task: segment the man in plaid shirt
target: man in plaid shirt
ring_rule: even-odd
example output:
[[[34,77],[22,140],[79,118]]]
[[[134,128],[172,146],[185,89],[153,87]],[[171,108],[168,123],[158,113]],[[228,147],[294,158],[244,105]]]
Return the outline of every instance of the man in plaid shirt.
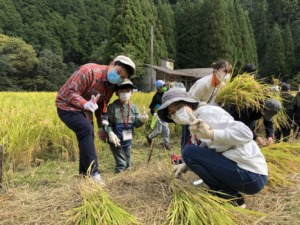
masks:
[[[59,117],[69,128],[75,132],[78,141],[80,154],[79,167],[79,174],[87,175],[87,171],[91,164],[91,174],[93,179],[100,184],[105,185],[100,175],[94,141],[93,113],[95,112],[98,126],[98,133],[99,139],[105,133],[101,127],[103,125],[107,125],[107,105],[111,98],[115,90],[115,86],[122,83],[124,79],[128,78],[135,73],[135,64],[130,58],[119,54],[110,65],[102,65],[90,63],[83,65],[77,69],[60,89],[58,93],[55,101]]]

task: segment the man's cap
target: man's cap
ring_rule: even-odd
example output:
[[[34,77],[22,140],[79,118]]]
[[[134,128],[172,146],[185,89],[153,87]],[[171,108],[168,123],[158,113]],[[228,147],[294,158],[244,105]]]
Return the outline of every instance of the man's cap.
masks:
[[[162,80],[157,80],[155,84],[156,88],[156,89],[160,89],[162,87],[164,87],[162,86],[166,83]]]
[[[193,109],[195,110],[198,107],[199,103],[198,101],[188,96],[185,90],[181,88],[179,88],[175,87],[170,89],[162,95],[162,104],[158,110],[157,113],[160,119],[166,122],[173,123],[175,122],[170,118],[168,116],[168,106],[175,102],[183,101],[191,104]]]
[[[136,89],[136,86],[134,85],[133,84],[129,79],[125,79],[120,85],[119,83],[116,87],[116,91],[117,90],[123,89],[129,87],[133,89]]]
[[[275,115],[279,112],[282,107],[281,103],[278,100],[272,98],[268,99],[265,103],[264,118],[264,119],[268,121],[271,121]]]
[[[128,66],[128,70],[129,69],[131,70],[127,72],[129,72],[129,76],[133,75],[134,74],[135,74],[136,67],[134,62],[128,57],[123,55],[121,55],[117,56],[114,60],[114,62],[120,61],[118,62],[120,62],[126,66]]]
[[[281,86],[281,91],[286,91],[290,90],[290,84],[286,83],[283,83]]]

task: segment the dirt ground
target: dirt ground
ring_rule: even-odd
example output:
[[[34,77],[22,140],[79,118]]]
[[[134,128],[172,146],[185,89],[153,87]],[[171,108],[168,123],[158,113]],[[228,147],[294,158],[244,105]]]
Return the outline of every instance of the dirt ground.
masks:
[[[77,206],[80,202],[80,198],[76,180],[77,166],[77,162],[62,163],[63,162],[46,162],[43,164],[25,171],[15,172],[14,177],[7,187],[0,188],[0,225],[30,225],[51,224],[55,225],[64,224],[67,218],[65,212]],[[159,141],[155,147],[149,165],[145,163],[148,156],[148,148],[145,148],[145,142],[141,141],[136,143],[137,148],[134,148],[132,155],[134,164],[132,170],[119,175],[113,174],[114,161],[110,155],[100,155],[99,163],[103,169],[103,176],[107,184],[104,190],[106,190],[113,200],[125,207],[129,212],[135,216],[145,225],[159,225],[165,215],[168,205],[169,198],[163,190],[167,189],[165,181],[161,175],[160,161],[163,161],[168,156],[168,152],[162,150]],[[261,212],[266,214],[251,224],[266,225],[300,225],[300,173],[288,175],[287,179],[294,181],[292,186],[272,189],[267,187],[260,193],[253,196],[245,195],[247,209]],[[193,180],[195,176],[189,172],[187,175],[189,180]],[[178,139],[171,143],[174,146],[178,144]],[[179,150],[175,148],[175,152]]]

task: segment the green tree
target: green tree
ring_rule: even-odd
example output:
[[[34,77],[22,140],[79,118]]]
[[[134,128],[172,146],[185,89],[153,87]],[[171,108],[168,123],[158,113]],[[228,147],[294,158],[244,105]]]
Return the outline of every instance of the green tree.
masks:
[[[159,21],[161,21],[162,28],[162,32],[168,54],[167,56],[170,58],[175,59],[176,57],[176,51],[175,32],[175,26],[174,13],[170,5],[171,4],[164,3],[160,0],[159,0],[157,4],[158,20]]]
[[[255,38],[257,51],[258,60],[259,64],[263,58],[265,53],[268,35],[269,31],[268,10],[268,5],[266,1],[267,0],[264,0],[260,1],[256,1],[252,3],[255,3],[253,7],[254,7],[253,13],[250,14],[250,17]]]
[[[116,0],[115,12],[112,18],[109,36],[105,50],[106,58],[107,63],[117,55],[122,54],[127,55],[133,58],[135,62],[147,62],[149,58],[149,51],[147,48],[147,43],[144,36],[150,35],[150,31],[144,22],[144,15],[143,17],[140,1],[122,0]]]
[[[22,19],[20,15],[17,11],[12,1],[13,0],[1,0],[0,3],[0,33],[3,33],[10,36],[16,36],[22,29]]]
[[[37,67],[35,77],[37,78],[34,80],[39,81],[39,82],[35,84],[35,90],[40,91],[57,91],[64,83],[67,79],[69,75],[66,69],[67,69],[66,64],[63,63],[62,60],[61,56],[57,55],[55,55],[52,51],[45,49],[40,54],[39,59],[39,63]]]
[[[291,30],[289,25],[286,25],[285,29],[282,32],[282,37],[284,45],[285,64],[285,71],[284,71],[287,77],[284,78],[285,80],[291,78],[292,71],[294,67],[295,63],[295,55],[294,53],[295,49],[293,40]]]
[[[266,52],[263,59],[262,63],[261,68],[262,75],[267,76],[274,75],[277,77],[281,77],[284,75],[285,69],[285,63],[284,46],[279,25],[275,24],[272,31],[269,36],[266,48]]]
[[[290,27],[291,29],[293,39],[294,43],[295,51],[295,68],[294,66],[295,73],[299,72],[300,70],[300,19],[298,19],[293,22]]]

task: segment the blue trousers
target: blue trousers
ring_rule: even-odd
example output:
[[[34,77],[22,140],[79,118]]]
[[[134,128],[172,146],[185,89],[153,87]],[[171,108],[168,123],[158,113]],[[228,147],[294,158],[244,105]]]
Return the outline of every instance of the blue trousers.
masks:
[[[57,111],[60,118],[71,130],[75,132],[77,138],[79,149],[80,158],[79,159],[79,173],[85,175],[87,174],[87,171],[92,162],[93,163],[91,167],[91,174],[99,173],[97,157],[95,149],[94,140],[94,128],[91,122],[87,120],[83,112],[73,111],[65,111],[58,108]]]
[[[227,158],[222,154],[217,152],[212,149],[201,147],[194,145],[186,145],[182,153],[183,159],[187,166],[203,180],[211,189],[215,191],[219,191],[225,193],[224,198],[229,198],[225,196],[238,196],[239,192],[247,194],[255,194],[263,189],[267,182],[267,176],[254,173],[245,170],[238,167],[237,163]]]

